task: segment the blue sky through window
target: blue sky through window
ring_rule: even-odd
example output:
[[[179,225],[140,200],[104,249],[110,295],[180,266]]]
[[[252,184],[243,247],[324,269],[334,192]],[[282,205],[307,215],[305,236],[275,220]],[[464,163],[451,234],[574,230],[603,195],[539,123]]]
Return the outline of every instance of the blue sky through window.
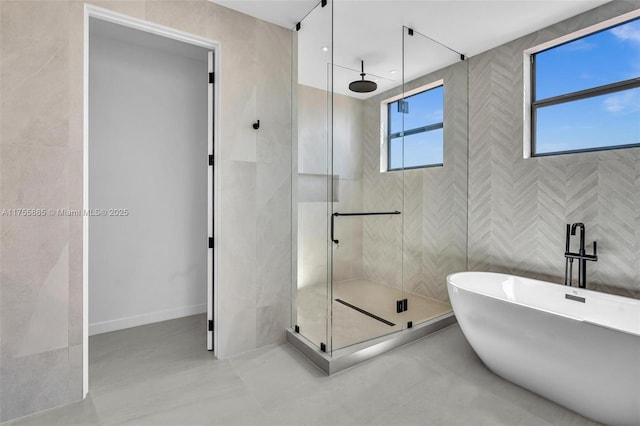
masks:
[[[640,77],[640,18],[550,49],[536,54],[535,87],[537,100],[543,99]],[[632,144],[640,144],[640,89],[635,88],[586,99],[539,108],[537,112],[536,153],[545,153]]]
[[[407,132],[427,126],[443,123],[443,101],[444,89],[442,85],[403,99],[408,104],[408,113],[398,112],[398,101],[388,104],[390,137],[389,144],[389,169],[399,169],[443,164],[443,128],[402,136],[400,132]]]

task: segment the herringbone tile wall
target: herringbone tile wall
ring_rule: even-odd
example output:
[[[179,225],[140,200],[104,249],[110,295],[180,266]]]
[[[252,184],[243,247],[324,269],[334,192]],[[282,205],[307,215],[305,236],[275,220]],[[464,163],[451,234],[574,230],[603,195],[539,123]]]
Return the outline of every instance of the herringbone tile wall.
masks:
[[[380,102],[396,94],[387,92],[365,101],[364,113],[365,137],[363,173],[363,192],[365,211],[401,210],[402,216],[375,216],[366,218],[364,222],[363,263],[364,274],[368,279],[447,302],[446,275],[466,269],[467,225],[467,62],[461,62],[406,84],[406,91],[439,80],[444,79],[444,167],[437,167],[380,173]]]
[[[469,208],[468,269],[504,272],[561,283],[564,278],[565,223],[585,222],[587,241],[598,240],[599,261],[588,263],[588,287],[640,298],[640,148],[523,159],[523,50],[640,7],[640,1],[614,1],[596,9],[471,58],[469,62]]]

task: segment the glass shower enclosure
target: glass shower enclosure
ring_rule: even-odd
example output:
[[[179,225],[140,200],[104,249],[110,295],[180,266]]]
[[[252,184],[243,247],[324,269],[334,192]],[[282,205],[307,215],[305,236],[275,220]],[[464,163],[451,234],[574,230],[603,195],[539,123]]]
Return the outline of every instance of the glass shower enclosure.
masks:
[[[391,49],[380,51],[355,37],[352,31],[343,31],[357,12],[351,2],[320,2],[294,30],[293,44],[293,183],[292,204],[293,266],[291,334],[319,353],[335,358],[397,336],[407,336],[419,329],[439,322],[444,326],[455,322],[446,290],[446,275],[466,269],[467,203],[467,62],[456,52],[431,39],[418,30],[398,25]],[[376,90],[367,94],[349,91],[349,83],[360,79],[363,65],[366,79],[376,83]]]

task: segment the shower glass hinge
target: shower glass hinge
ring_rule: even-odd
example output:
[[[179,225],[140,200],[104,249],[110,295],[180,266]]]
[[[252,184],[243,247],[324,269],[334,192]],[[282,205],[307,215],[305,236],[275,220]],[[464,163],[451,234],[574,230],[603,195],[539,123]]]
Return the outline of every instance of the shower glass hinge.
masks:
[[[215,81],[215,74],[214,72],[210,72],[209,75],[209,84],[213,84]]]
[[[214,330],[213,326],[214,324],[213,320],[208,320],[208,331],[212,331]]]
[[[397,313],[401,313],[407,311],[408,309],[408,299],[404,298],[406,299],[397,300],[396,305],[396,307]]]
[[[400,113],[405,114],[409,114],[409,104],[408,102],[403,100],[399,100],[397,104],[397,111]]]
[[[300,331],[300,329],[298,325],[295,325],[294,327],[294,331],[297,333],[301,332]]]
[[[214,158],[213,154],[209,154],[208,158],[209,160],[209,166],[213,166],[214,164]]]
[[[413,325],[412,321],[408,321],[407,324],[407,328],[409,329],[413,327]]]
[[[209,237],[208,240],[208,244],[209,248],[214,248],[214,239],[211,237]]]
[[[321,0],[321,7],[325,7],[327,4],[327,0]]]
[[[320,349],[322,352],[326,352],[326,347],[325,343],[320,343]]]

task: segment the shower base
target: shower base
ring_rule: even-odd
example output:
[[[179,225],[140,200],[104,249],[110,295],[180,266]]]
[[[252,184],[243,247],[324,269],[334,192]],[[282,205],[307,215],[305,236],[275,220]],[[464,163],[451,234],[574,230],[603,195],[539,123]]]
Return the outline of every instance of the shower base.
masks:
[[[362,355],[365,352],[374,356],[410,342],[454,323],[455,321],[450,304],[363,279],[335,282],[333,287],[331,316],[332,322],[331,345],[327,344],[326,303],[327,297],[325,287],[321,285],[299,289],[297,299],[297,321],[300,331],[288,330],[287,341],[313,361],[328,374],[332,374],[370,357]],[[397,313],[396,300],[407,299],[409,309],[405,312]],[[330,355],[317,349],[321,342],[334,349]]]

